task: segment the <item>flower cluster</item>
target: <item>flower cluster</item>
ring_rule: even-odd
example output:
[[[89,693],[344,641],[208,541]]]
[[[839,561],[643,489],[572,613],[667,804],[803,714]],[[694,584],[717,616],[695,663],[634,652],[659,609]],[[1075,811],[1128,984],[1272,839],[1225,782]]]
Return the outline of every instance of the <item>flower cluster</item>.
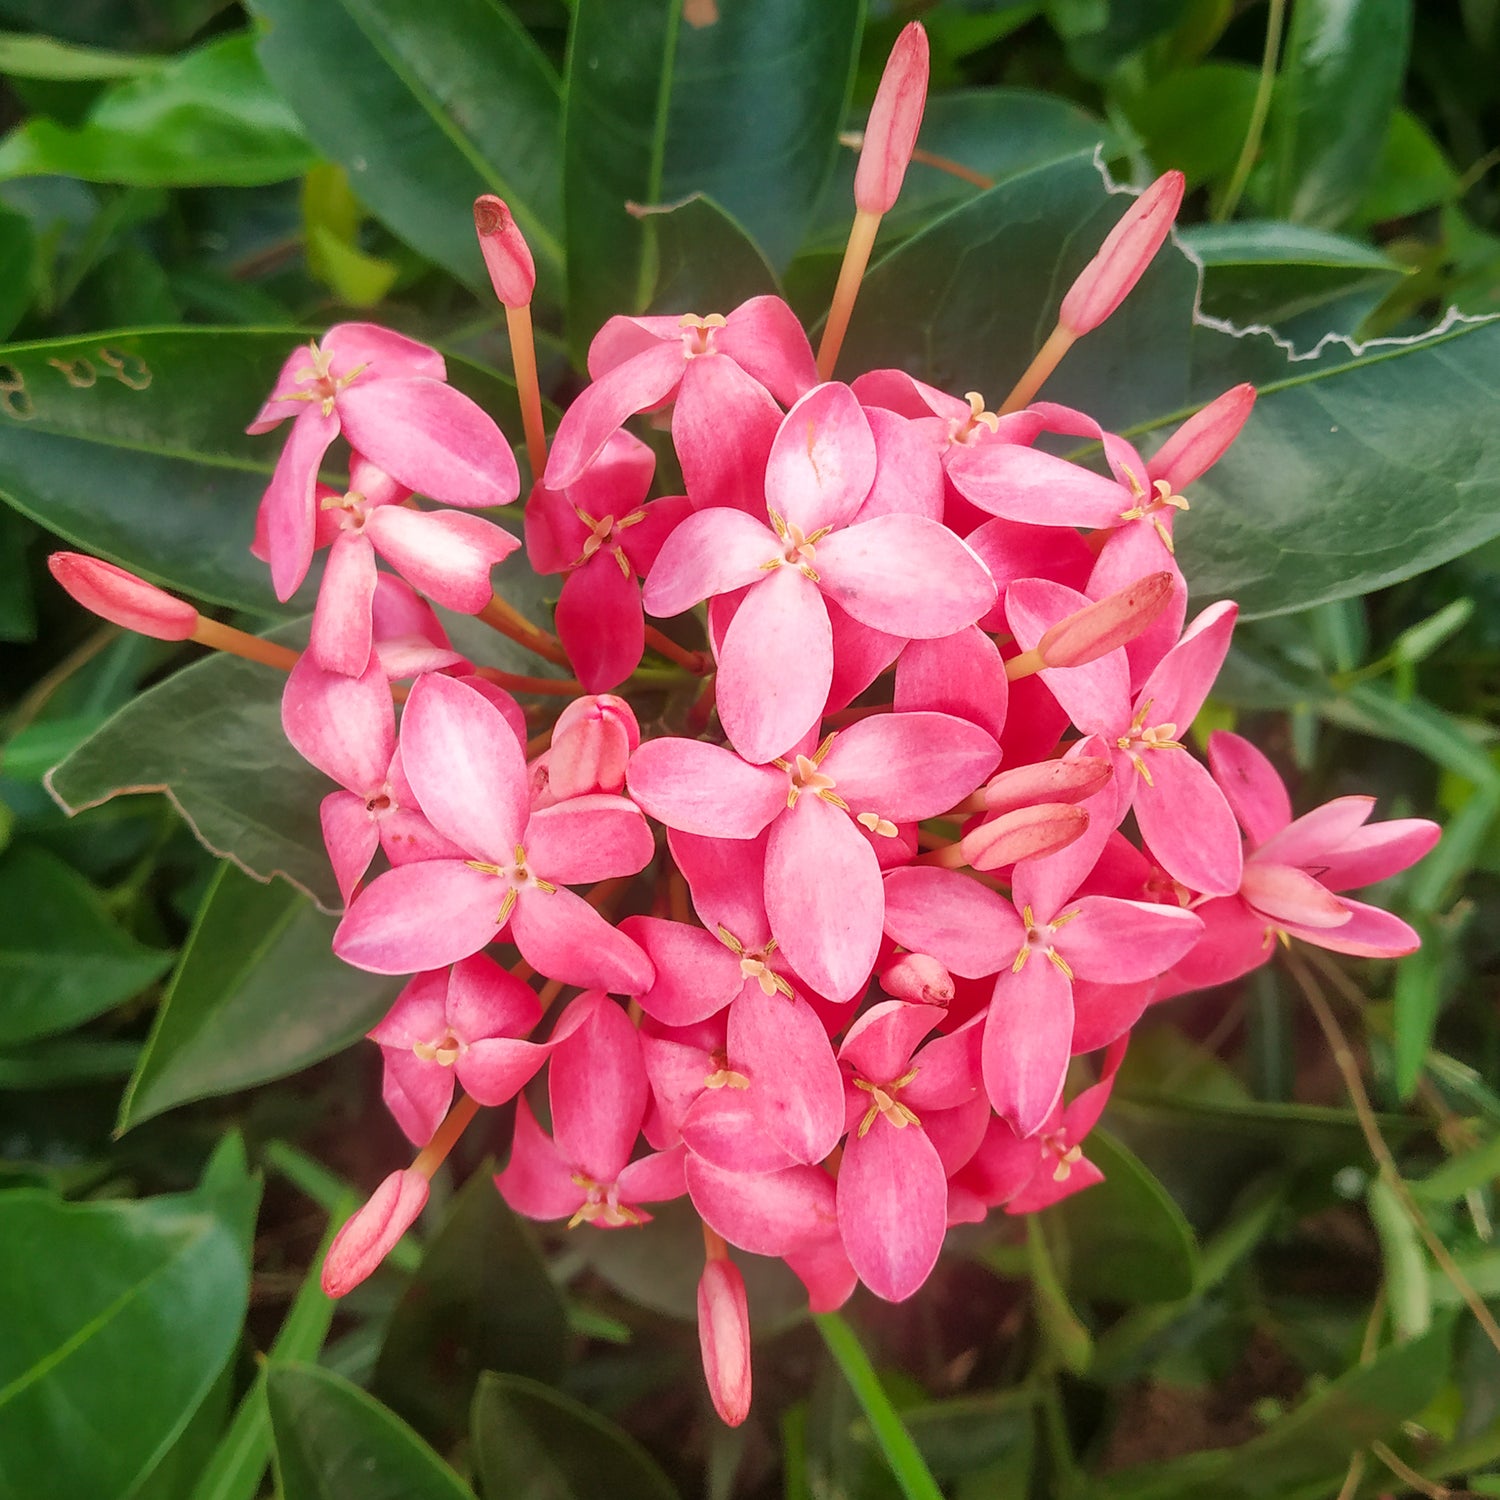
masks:
[[[1067,346],[1112,313],[1165,239],[1183,188],[1172,173],[1139,197],[1073,288],[1039,361],[997,411],[890,369],[830,380],[859,267],[843,280],[819,357],[786,304],[760,296],[725,314],[610,318],[589,349],[590,380],[546,443],[533,388],[521,388],[536,479],[524,509],[525,552],[535,572],[560,578],[553,635],[491,596],[490,568],[522,543],[473,509],[510,505],[521,489],[510,446],[485,414],[448,384],[437,352],[373,325],[345,324],[289,359],[252,432],[295,418],[258,520],[256,546],[284,599],[328,547],[309,648],[289,673],[282,722],[296,750],[334,780],[321,821],[345,910],[333,947],[352,966],[412,977],[372,1036],[385,1055],[385,1101],[421,1154],[352,1219],[330,1256],[325,1281],[340,1294],[372,1270],[426,1202],[426,1182],[476,1108],[516,1101],[514,1142],[497,1188],[520,1214],[617,1230],[646,1223],[651,1204],[687,1194],[704,1224],[708,1259],[699,1297],[706,1372],[725,1420],[740,1421],[750,1400],[745,1286],[726,1246],[786,1260],[819,1310],[839,1306],[859,1282],[887,1300],[909,1298],[931,1273],[950,1225],[1039,1209],[1100,1179],[1084,1153],[1134,1024],[1151,1001],[1244,974],[1292,936],[1347,954],[1396,955],[1416,946],[1411,928],[1343,893],[1403,868],[1431,847],[1437,829],[1414,820],[1369,825],[1370,798],[1345,797],[1298,819],[1266,758],[1234,734],[1211,735],[1206,765],[1188,749],[1188,733],[1229,647],[1236,606],[1214,603],[1190,620],[1171,530],[1191,483],[1223,454],[1249,415],[1255,392],[1239,386],[1191,417],[1149,459],[1081,412],[1032,398]],[[919,28],[903,34],[867,134],[856,191],[865,248],[895,195],[919,125],[927,55]],[[100,562],[60,558],[58,576],[96,609],[137,628],[194,635],[197,613]],[[482,616],[575,677],[516,678],[453,650],[432,604]],[[482,199],[476,219],[498,294],[511,314],[530,301],[530,257],[502,204]],[[325,452],[341,436],[350,451],[344,494],[317,482]],[[1072,1058],[1098,1053],[1093,1083],[1063,1102]],[[1057,455],[1057,436],[1098,446],[1099,471]],[[660,454],[628,425],[643,414],[671,435]],[[650,498],[660,471],[681,475],[681,491]],[[543,1010],[575,990],[548,1029]]]

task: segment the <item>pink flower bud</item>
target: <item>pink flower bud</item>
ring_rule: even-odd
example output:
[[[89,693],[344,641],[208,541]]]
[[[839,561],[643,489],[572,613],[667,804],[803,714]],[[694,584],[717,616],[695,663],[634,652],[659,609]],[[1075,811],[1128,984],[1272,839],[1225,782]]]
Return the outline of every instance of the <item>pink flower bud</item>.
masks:
[[[487,194],[475,199],[474,218],[481,249],[497,299],[507,308],[519,308],[531,303],[536,277],[533,258],[525,239],[505,203],[496,196]]]
[[[1059,621],[1043,634],[1035,650],[1048,667],[1077,667],[1093,661],[1139,636],[1159,615],[1171,597],[1174,581],[1172,573],[1164,571],[1149,575]]]
[[[881,972],[879,983],[884,991],[895,998],[913,1003],[943,1006],[950,1004],[955,994],[954,982],[949,972],[937,959],[923,953],[906,953]]]
[[[1182,172],[1173,170],[1160,177],[1134,201],[1064,297],[1059,315],[1059,325],[1076,336],[1091,331],[1113,314],[1137,282],[1166,239],[1180,205],[1186,183]]]
[[[49,555],[48,564],[55,579],[79,604],[108,621],[144,635],[163,640],[182,640],[190,638],[198,627],[199,613],[192,605],[169,594],[117,566],[83,554],[60,552]]]
[[[1005,813],[987,821],[963,837],[961,847],[964,858],[974,870],[987,871],[1014,864],[1018,860],[1051,854],[1069,845],[1085,831],[1089,821],[1089,812],[1082,807],[1061,803],[1043,803]]]
[[[429,1181],[424,1175],[409,1168],[389,1174],[366,1203],[341,1228],[330,1247],[324,1262],[321,1280],[324,1293],[337,1299],[349,1293],[377,1268],[418,1216],[428,1199]]]
[[[1099,791],[1113,775],[1113,765],[1101,757],[1081,757],[1073,760],[1055,760],[1022,766],[997,774],[987,785],[983,793],[986,809],[993,813],[1006,813],[1042,802],[1081,802]]]
[[[627,761],[640,742],[639,725],[627,701],[611,693],[577,698],[564,709],[555,726],[548,765],[550,792],[559,800],[598,791],[616,793],[623,789]]]
[[[888,59],[867,124],[855,177],[854,194],[857,208],[864,213],[885,214],[896,201],[917,140],[924,109],[929,75],[929,48],[925,31],[919,22],[911,22],[900,33]]]
[[[1148,475],[1152,481],[1165,481],[1173,492],[1179,492],[1199,477],[1221,458],[1236,438],[1251,413],[1256,397],[1256,389],[1247,383],[1231,388],[1183,423],[1153,456],[1148,465]]]
[[[751,1401],[750,1333],[745,1285],[739,1269],[728,1258],[712,1258],[706,1263],[698,1288],[697,1303],[701,1354],[706,1380],[716,1411],[726,1424],[737,1427],[747,1418]]]

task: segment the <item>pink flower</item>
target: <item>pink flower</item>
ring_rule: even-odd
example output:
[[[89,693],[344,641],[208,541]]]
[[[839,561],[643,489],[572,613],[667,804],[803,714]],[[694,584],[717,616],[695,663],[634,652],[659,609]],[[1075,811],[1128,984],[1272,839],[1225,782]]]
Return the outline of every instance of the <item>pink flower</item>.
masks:
[[[87,555],[57,551],[48,556],[48,567],[54,577],[76,602],[107,621],[155,639],[182,640],[190,638],[198,627],[199,615],[194,606],[171,595],[122,568]]]
[[[739,1270],[725,1254],[708,1259],[698,1285],[697,1302],[700,1348],[706,1382],[717,1413],[726,1424],[738,1427],[748,1415],[751,1399],[750,1328],[745,1283]]]
[[[389,1174],[368,1202],[348,1219],[334,1239],[325,1258],[321,1276],[321,1286],[328,1297],[341,1298],[366,1279],[387,1256],[421,1212],[429,1196],[429,1178],[413,1169],[406,1169]]]
[[[885,214],[895,203],[915,147],[924,110],[929,74],[929,47],[925,31],[919,22],[910,22],[901,32],[889,55],[867,123],[855,177],[854,194],[857,208],[864,213]]]

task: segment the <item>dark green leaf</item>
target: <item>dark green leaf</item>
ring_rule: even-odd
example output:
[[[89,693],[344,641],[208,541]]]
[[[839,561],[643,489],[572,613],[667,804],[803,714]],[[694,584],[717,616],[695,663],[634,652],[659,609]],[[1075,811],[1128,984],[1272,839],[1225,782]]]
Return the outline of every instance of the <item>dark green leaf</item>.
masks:
[[[8,337],[31,305],[36,289],[36,239],[30,222],[25,216],[7,209],[0,209],[0,338]]]
[[[1177,169],[1185,173],[1189,189],[1230,177],[1246,138],[1258,81],[1258,69],[1243,64],[1212,62],[1171,72],[1125,104],[1125,112],[1140,136],[1153,165],[1160,170]]]
[[[0,17],[33,30],[52,33],[72,41],[106,47],[138,47],[169,48],[182,44],[228,4],[228,0],[155,0],[147,7],[134,0],[73,0],[61,7],[53,0],[0,0]]]
[[[1004,1390],[964,1396],[903,1409],[900,1417],[935,1479],[953,1480],[1013,1456],[1025,1447],[1030,1435],[1034,1402],[1030,1391]]]
[[[10,1496],[84,1496],[104,1500],[126,1496],[166,1453],[212,1385],[237,1342],[248,1296],[247,1217],[253,1220],[256,1186],[244,1173],[242,1150],[218,1154],[199,1194],[131,1202],[61,1203],[42,1191],[24,1189],[0,1194],[0,1321],[7,1333],[0,1345],[0,1489]]]
[[[398,236],[422,254],[476,288],[488,287],[472,220],[472,201],[480,193],[493,192],[505,199],[527,237],[545,285],[556,285],[561,272],[558,81],[526,30],[499,0],[447,0],[437,7],[418,0],[252,0],[251,10],[266,23],[259,49],[267,74],[297,111],[311,139],[328,157],[348,169],[358,197]]]
[[[1279,217],[1334,228],[1352,215],[1376,173],[1405,70],[1412,20],[1412,0],[1299,0],[1294,8],[1272,106],[1269,133],[1273,212]]]
[[[261,884],[226,862],[211,885],[121,1107],[119,1129],[125,1129],[188,1100],[224,1093],[294,1072],[345,1047],[365,1033],[387,1011],[402,981],[354,969],[335,958],[329,947],[335,923],[283,881]]]
[[[1177,26],[1188,6],[1188,0],[1138,0],[1101,4],[1096,0],[1048,0],[1048,17],[1067,44],[1069,60],[1081,72],[1090,77],[1105,78],[1124,59],[1155,38]]]
[[[1183,1212],[1135,1155],[1104,1129],[1090,1134],[1086,1154],[1106,1174],[1104,1183],[1071,1197],[1055,1210],[1055,1218],[1069,1242],[1068,1283],[1072,1294],[1128,1304],[1170,1301],[1184,1297],[1193,1289],[1197,1272],[1197,1247]]]
[[[648,220],[654,239],[654,286],[647,303],[651,313],[688,312],[703,308],[728,309],[753,296],[778,292],[775,276],[761,251],[730,216],[708,197],[695,196],[671,208],[651,211]]]
[[[0,860],[0,994],[0,1045],[10,1045],[72,1028],[135,995],[170,966],[171,954],[142,945],[116,925],[96,891],[67,864],[39,848],[22,845],[10,849]]]
[[[520,1376],[486,1372],[480,1379],[473,1406],[472,1433],[478,1472],[487,1500],[618,1500],[676,1500],[675,1491],[655,1463],[630,1436],[587,1408],[547,1386]]]
[[[98,1080],[124,1078],[132,1072],[140,1052],[139,1045],[133,1042],[99,1040],[83,1037],[64,1037],[44,1041],[0,1054],[0,1090],[31,1089],[48,1089]]]
[[[8,508],[0,507],[0,641],[30,641],[36,636],[36,615],[28,552],[37,534],[34,527],[23,517]],[[14,774],[9,768],[14,742],[13,738],[5,747],[6,774]]]
[[[468,1411],[481,1370],[499,1370],[556,1383],[566,1363],[567,1315],[528,1227],[502,1201],[488,1169],[475,1172],[457,1196],[393,1314],[378,1360],[374,1390],[432,1441],[458,1437],[466,1430]]]
[[[309,1365],[286,1364],[269,1370],[267,1392],[275,1441],[279,1489],[285,1500],[441,1500],[472,1500],[472,1493],[408,1427],[378,1402],[335,1373]]]
[[[107,88],[78,129],[62,127],[43,117],[32,118],[0,141],[0,179],[48,174],[139,186],[258,185],[297,176],[316,159],[295,116],[262,75],[249,34],[235,34],[193,50],[151,72]]]
[[[1399,108],[1393,113],[1378,168],[1354,217],[1359,224],[1376,224],[1421,212],[1458,196],[1459,175],[1425,125],[1407,109]]]

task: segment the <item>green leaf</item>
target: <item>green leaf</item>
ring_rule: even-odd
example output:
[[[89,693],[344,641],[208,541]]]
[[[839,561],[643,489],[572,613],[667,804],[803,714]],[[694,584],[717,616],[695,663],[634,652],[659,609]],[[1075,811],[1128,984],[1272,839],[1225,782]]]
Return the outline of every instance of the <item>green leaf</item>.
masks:
[[[1402,1420],[1418,1413],[1443,1385],[1450,1362],[1451,1324],[1444,1322],[1420,1339],[1383,1349],[1370,1363],[1359,1365],[1311,1397],[1259,1437],[1236,1448],[1212,1450],[1112,1474],[1093,1482],[1089,1500],[1199,1500],[1208,1494],[1228,1500],[1280,1500],[1296,1486],[1326,1478],[1331,1494],[1347,1468],[1351,1452],[1396,1433]]]
[[[145,47],[168,49],[180,45],[202,28],[216,13],[226,8],[227,0],[154,0],[150,6],[141,6],[137,0],[73,0],[61,7],[53,0],[0,0],[0,15],[8,21],[38,32],[48,32],[75,42],[107,47]]]
[[[128,54],[104,49],[73,45],[46,36],[21,33],[0,33],[0,72],[12,77],[61,81],[102,80],[136,76],[158,70],[162,65],[161,58],[142,54]]]
[[[119,1130],[126,1130],[185,1101],[229,1092],[300,1070],[356,1041],[386,1012],[400,987],[401,979],[369,974],[343,964],[329,947],[336,923],[283,881],[261,884],[226,862],[210,887],[120,1109]]]
[[[527,1496],[552,1500],[676,1500],[676,1492],[654,1461],[630,1436],[588,1408],[547,1386],[518,1375],[484,1372],[479,1381],[472,1412],[472,1436],[480,1482],[488,1500]]]
[[[1185,174],[1189,189],[1227,179],[1232,174],[1249,127],[1258,80],[1258,70],[1245,64],[1213,62],[1172,71],[1123,105],[1125,113],[1140,137],[1154,167],[1160,170],[1177,169]]]
[[[8,337],[31,306],[37,285],[36,265],[37,251],[36,237],[29,219],[9,209],[0,208],[0,338]]]
[[[220,653],[193,664],[134,699],[49,773],[46,786],[66,811],[74,814],[126,793],[164,791],[206,847],[264,881],[278,875],[331,911],[340,905],[322,842],[317,805],[330,788],[327,778],[298,757],[280,729],[279,704],[285,678],[274,669]]]
[[[1395,1189],[1382,1176],[1371,1178],[1367,1192],[1367,1204],[1380,1246],[1386,1296],[1393,1327],[1398,1339],[1403,1341],[1426,1334],[1432,1323],[1432,1301],[1428,1280],[1428,1262],[1417,1227],[1403,1205]]]
[[[0,857],[0,990],[5,996],[0,1011],[0,1045],[10,1045],[70,1029],[133,996],[166,970],[172,954],[144,946],[119,927],[92,886],[62,861],[42,849],[21,844]]]
[[[1104,1183],[1069,1198],[1056,1208],[1052,1218],[1066,1234],[1069,1250],[1067,1283],[1072,1294],[1127,1304],[1173,1301],[1189,1295],[1196,1281],[1198,1253],[1193,1234],[1180,1208],[1138,1158],[1106,1130],[1097,1130],[1088,1137],[1087,1156],[1105,1173]]]
[[[1472,1190],[1488,1187],[1500,1176],[1500,1134],[1470,1150],[1450,1159],[1423,1178],[1409,1181],[1407,1185],[1414,1196],[1427,1203],[1444,1204],[1453,1202]]]
[[[285,1364],[268,1371],[267,1393],[275,1442],[279,1493],[287,1500],[463,1500],[472,1500],[472,1492],[398,1417],[339,1375],[310,1365]]]
[[[957,1479],[1002,1461],[1013,1461],[1025,1448],[1031,1433],[1034,1398],[1029,1390],[1008,1389],[967,1395],[902,1409],[901,1419],[934,1477],[945,1480]]]
[[[472,201],[479,193],[494,192],[505,200],[528,238],[544,289],[561,281],[559,107],[558,79],[528,33],[500,0],[448,0],[437,6],[413,0],[251,0],[250,8],[265,24],[258,48],[268,76],[299,114],[309,136],[324,154],[347,169],[359,198],[397,237],[474,288],[488,287],[472,219]]]
[[[296,117],[268,83],[257,61],[248,32],[216,40],[175,58],[153,71],[107,88],[78,129],[70,129],[38,115],[0,140],[0,179],[50,174],[138,186],[260,185],[298,176],[315,158]]]
[[[374,1390],[433,1442],[460,1436],[466,1428],[469,1409],[481,1370],[500,1370],[555,1384],[565,1368],[568,1332],[566,1311],[528,1227],[502,1202],[489,1169],[476,1170],[459,1193],[394,1311],[377,1363]]]
[[[62,1203],[40,1190],[20,1189],[0,1194],[0,1352],[0,1489],[13,1496],[84,1496],[97,1500],[125,1497],[167,1452],[213,1384],[237,1343],[248,1297],[249,1261],[245,1220],[253,1218],[256,1189],[232,1147],[215,1158],[199,1194],[127,1202]]]
[[[0,1055],[0,1090],[49,1089],[89,1082],[129,1077],[141,1052],[138,1043],[95,1039],[84,1037],[63,1037],[45,1040],[17,1050],[8,1050]]]
[[[686,312],[702,307],[731,308],[753,296],[778,293],[776,278],[762,251],[727,213],[709,197],[695,195],[669,208],[645,211],[655,245],[654,283],[646,304],[651,313]]]
[[[1269,127],[1269,158],[1273,184],[1271,204],[1275,216],[1330,228],[1351,217],[1379,168],[1381,152],[1405,72],[1412,22],[1412,0],[1300,0],[1292,9],[1291,23],[1273,98]]]
[[[1356,223],[1367,225],[1410,216],[1458,197],[1460,177],[1426,126],[1407,109],[1398,107],[1392,116],[1377,169],[1354,216]]]
[[[1112,72],[1123,60],[1150,41],[1177,26],[1188,6],[1188,0],[1132,0],[1128,3],[1101,3],[1097,0],[1047,0],[1048,17],[1067,45],[1069,62],[1088,77],[1103,78]]]

